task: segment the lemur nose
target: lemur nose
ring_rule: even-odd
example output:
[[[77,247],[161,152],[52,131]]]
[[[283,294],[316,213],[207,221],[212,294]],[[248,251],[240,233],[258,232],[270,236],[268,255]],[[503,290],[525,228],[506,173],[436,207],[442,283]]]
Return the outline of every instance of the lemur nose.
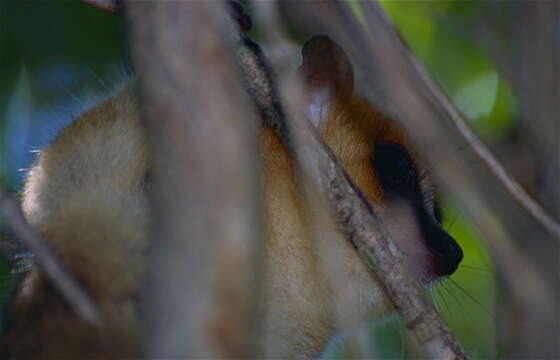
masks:
[[[463,258],[463,252],[461,248],[455,239],[442,230],[444,239],[439,240],[443,242],[441,247],[443,251],[439,254],[439,260],[437,265],[436,272],[439,276],[445,276],[453,274],[457,269],[459,264]]]
[[[424,222],[423,231],[426,240],[426,244],[429,250],[432,254],[433,263],[432,264],[432,272],[438,276],[445,276],[453,274],[457,269],[459,264],[463,258],[463,252],[461,248],[454,238],[447,233],[441,226],[441,225],[425,213],[423,217]]]

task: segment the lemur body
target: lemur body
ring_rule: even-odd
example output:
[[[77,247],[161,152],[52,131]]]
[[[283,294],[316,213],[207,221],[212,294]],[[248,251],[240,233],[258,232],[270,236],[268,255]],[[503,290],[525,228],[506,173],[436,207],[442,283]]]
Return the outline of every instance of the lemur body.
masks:
[[[65,264],[92,295],[99,306],[106,322],[100,329],[81,322],[35,267],[22,282],[10,311],[7,331],[2,340],[2,352],[10,359],[118,359],[139,357],[140,320],[137,305],[142,279],[150,218],[150,212],[146,194],[146,174],[150,167],[148,150],[141,131],[139,110],[133,87],[128,86],[117,95],[83,115],[61,133],[53,143],[43,151],[28,176],[23,196],[23,208],[29,221],[58,253]],[[260,347],[260,355],[269,358],[316,357],[336,331],[334,310],[343,312],[339,316],[357,315],[365,321],[381,317],[391,312],[392,308],[378,280],[360,259],[355,249],[346,241],[335,244],[347,288],[358,300],[354,308],[334,309],[332,289],[319,267],[321,254],[309,233],[308,213],[290,154],[271,128],[263,124],[260,147],[263,163],[265,217],[264,292],[258,307],[264,322],[264,333]],[[436,233],[430,228],[436,224],[423,225],[420,214],[434,215],[433,188],[428,176],[418,177],[427,170],[416,157],[406,136],[393,122],[362,97],[353,93],[351,65],[342,50],[328,38],[318,37],[305,44],[302,72],[309,89],[309,115],[352,178],[370,201],[386,208],[387,225],[401,247],[419,258],[413,265],[421,267],[422,278],[431,279],[453,272],[460,258],[460,248],[450,255],[453,259],[445,262],[428,237]],[[399,169],[381,177],[373,165],[386,166],[381,160],[388,156],[376,156],[377,144],[394,144],[406,154],[396,158],[398,167],[404,161],[415,185],[403,190],[390,182]],[[409,201],[406,193],[413,188],[420,193]],[[405,210],[398,220],[393,219],[403,206]]]

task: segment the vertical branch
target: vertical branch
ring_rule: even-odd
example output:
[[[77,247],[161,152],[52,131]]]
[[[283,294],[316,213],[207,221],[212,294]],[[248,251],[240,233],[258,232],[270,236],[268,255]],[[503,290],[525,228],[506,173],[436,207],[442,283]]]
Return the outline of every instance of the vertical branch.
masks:
[[[251,312],[251,287],[258,237],[258,174],[252,118],[244,101],[232,61],[230,30],[225,26],[226,16],[221,2],[177,1],[129,1],[126,8],[133,57],[138,70],[146,129],[154,149],[153,168],[154,186],[152,195],[155,223],[153,247],[147,277],[148,354],[151,358],[220,357],[249,357],[248,335]]]

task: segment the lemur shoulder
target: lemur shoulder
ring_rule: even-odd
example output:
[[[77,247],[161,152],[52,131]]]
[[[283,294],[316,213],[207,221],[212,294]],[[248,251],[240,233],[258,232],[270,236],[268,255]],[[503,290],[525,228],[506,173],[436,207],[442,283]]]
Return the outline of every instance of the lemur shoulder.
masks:
[[[22,199],[24,214],[94,298],[104,317],[103,327],[90,326],[80,321],[37,268],[33,268],[21,283],[9,312],[7,327],[1,341],[1,353],[8,359],[117,359],[138,357],[141,320],[138,305],[150,224],[150,208],[146,193],[147,175],[150,170],[149,151],[141,129],[139,108],[133,84],[125,87],[120,93],[79,117],[59,135],[53,143],[42,151],[27,177]],[[396,242],[407,254],[422,280],[428,283],[455,270],[462,257],[461,249],[439,224],[439,214],[428,169],[414,150],[408,137],[392,119],[380,113],[374,105],[354,92],[352,65],[343,50],[328,37],[320,36],[312,39],[304,45],[301,71],[309,92],[308,114],[351,177],[370,201],[383,209],[383,219]],[[272,129],[264,123],[260,136],[260,147],[263,163],[265,237],[264,264],[264,290],[257,309],[263,314],[264,335],[259,346],[261,357],[296,358],[317,356],[337,330],[333,313],[333,293],[339,290],[331,287],[319,268],[321,254],[310,236],[306,208],[291,155]],[[341,241],[336,247],[348,292],[356,297],[358,306],[341,311],[359,315],[365,321],[382,317],[394,311],[378,280],[360,259],[356,250],[347,241]]]

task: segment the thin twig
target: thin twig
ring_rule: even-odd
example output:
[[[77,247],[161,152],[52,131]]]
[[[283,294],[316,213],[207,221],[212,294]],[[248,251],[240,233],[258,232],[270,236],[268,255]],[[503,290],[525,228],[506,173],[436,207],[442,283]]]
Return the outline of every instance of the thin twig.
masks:
[[[462,134],[452,135],[442,130],[441,120],[449,121],[448,109],[454,106],[448,102],[447,107],[439,102],[442,97],[434,97],[427,85],[436,86],[430,79],[430,85],[423,81],[430,78],[427,73],[419,74],[417,67],[418,61],[396,31],[394,26],[375,0],[360,2],[362,12],[372,34],[376,34],[376,42],[371,42],[374,52],[359,58],[363,60],[384,56],[379,62],[384,62],[379,70],[388,79],[384,79],[390,85],[387,89],[392,96],[401,96],[403,102],[401,123],[411,132],[422,134],[419,139],[425,142],[420,143],[437,165],[433,170],[439,173],[442,183],[448,186],[457,199],[481,230],[485,238],[492,247],[494,255],[501,270],[518,299],[522,300],[528,309],[545,313],[553,308],[554,297],[539,269],[514,242],[509,241],[505,229],[496,221],[478,192],[464,190],[477,188],[475,180],[480,177],[472,174],[480,171],[457,155],[453,157],[447,156]],[[520,281],[518,271],[523,268],[525,282]],[[367,61],[367,65],[372,65],[372,61]],[[370,73],[370,69],[366,69],[366,74]]]
[[[500,181],[521,206],[525,208],[542,226],[560,241],[560,224],[543,209],[522,187],[516,180],[511,177],[507,171],[496,158],[492,155],[490,151],[478,138],[466,124],[466,123],[449,99],[434,82],[428,74],[425,68],[400,37],[402,44],[402,53],[413,66],[423,84],[430,94],[441,107],[446,115],[478,156],[489,169],[494,176]],[[376,19],[384,19],[383,25],[394,30],[394,27],[378,5],[372,6],[372,2],[369,1],[362,4],[363,10],[367,17],[367,12],[374,12]]]
[[[404,52],[411,62],[428,90],[441,106],[454,125],[471,147],[477,155],[489,169],[494,176],[500,181],[519,204],[523,207],[549,232],[558,240],[560,240],[560,224],[544,210],[544,208],[531,197],[523,188],[507,171],[503,166],[492,154],[488,148],[474,133],[468,126],[449,99],[433,81],[427,72],[425,68],[411,51]]]
[[[480,141],[480,140],[466,124],[449,100],[433,82],[427,74],[425,69],[415,58],[411,58],[419,74],[430,91],[432,96],[434,96],[445,110],[455,126],[478,156],[505,187],[518,203],[522,206],[549,232],[558,240],[560,240],[560,224],[545,211],[543,207],[532,198],[515,179],[514,180],[503,166],[492,154],[485,144]]]
[[[2,220],[15,234],[20,241],[34,254],[37,264],[42,271],[69,304],[76,314],[83,320],[91,324],[99,324],[101,320],[99,312],[96,305],[92,299],[79,284],[71,273],[64,268],[56,254],[47,245],[27,222],[20,208],[15,201],[8,196],[4,191],[0,189],[0,216]]]

